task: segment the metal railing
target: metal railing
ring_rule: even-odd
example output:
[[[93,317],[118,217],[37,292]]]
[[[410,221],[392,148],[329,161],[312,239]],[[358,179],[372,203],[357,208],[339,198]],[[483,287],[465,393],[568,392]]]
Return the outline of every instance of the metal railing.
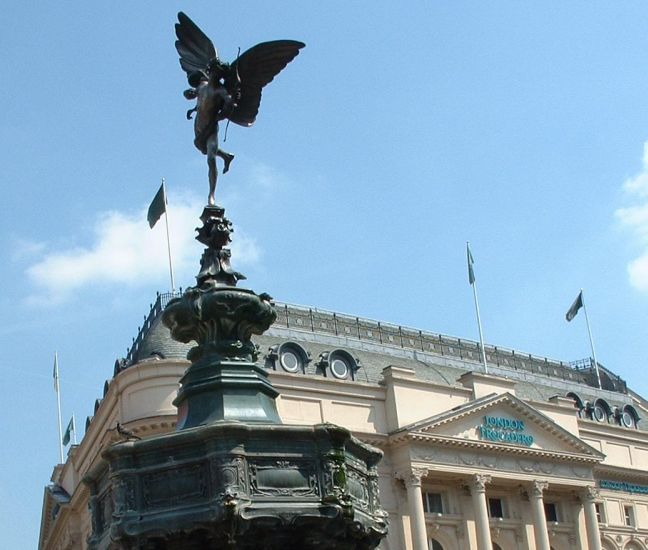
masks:
[[[571,361],[569,364],[571,368],[578,370],[588,370],[594,368],[594,360],[590,357],[585,358],[574,361]]]
[[[181,288],[178,292],[156,293],[156,299],[154,303],[150,305],[150,310],[148,315],[144,317],[143,325],[138,328],[138,335],[134,338],[130,347],[127,351],[126,360],[126,365],[131,365],[136,358],[141,345],[156,319],[162,312],[166,306],[172,299],[180,297],[183,294]]]
[[[627,384],[624,379],[609,370],[598,362],[598,369],[601,375],[601,384],[603,388],[624,393],[627,393]],[[576,370],[587,374],[589,385],[598,385],[598,378],[595,373],[596,366],[593,357],[588,357],[579,360],[573,361],[569,363],[570,367]]]
[[[352,338],[407,349],[432,353],[446,357],[475,362],[480,362],[480,346],[478,342],[358,317],[307,307],[282,303],[275,303],[278,316],[275,325],[289,328]],[[570,363],[525,353],[498,346],[484,345],[488,363],[500,367],[540,374],[578,383],[589,383],[587,374],[571,367]]]
[[[274,302],[277,313],[276,326],[344,337],[411,350],[426,352],[467,361],[480,362],[480,346],[478,342],[344,314],[279,302]],[[544,375],[572,382],[593,385],[589,372],[593,365],[592,360],[588,358],[569,363],[529,354],[498,346],[485,345],[486,358],[490,365]],[[131,364],[136,358],[141,345],[153,324],[171,299],[182,296],[180,292],[157,293],[155,302],[150,306],[150,310],[127,352],[126,365]],[[614,382],[620,392],[626,387],[624,380],[598,365]]]

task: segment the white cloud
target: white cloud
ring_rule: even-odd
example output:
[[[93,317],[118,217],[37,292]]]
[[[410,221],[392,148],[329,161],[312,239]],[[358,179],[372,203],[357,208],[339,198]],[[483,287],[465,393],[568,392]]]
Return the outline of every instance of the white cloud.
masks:
[[[162,218],[151,231],[146,220],[146,207],[135,213],[125,213],[114,211],[99,214],[93,230],[93,241],[89,246],[72,248],[65,250],[49,250],[46,246],[41,260],[27,268],[27,275],[37,289],[31,299],[53,303],[67,299],[76,291],[89,287],[105,287],[116,285],[135,287],[154,282],[165,288],[169,283],[168,257],[165,224]],[[170,219],[171,248],[176,282],[176,286],[194,282],[194,278],[199,269],[199,260],[203,247],[194,240],[195,228],[201,223],[198,219],[203,207],[202,201],[194,199],[184,201],[171,199]],[[260,252],[254,239],[247,237],[237,229],[232,247],[234,267],[238,268],[259,262]]]
[[[630,281],[633,286],[641,291],[648,292],[648,250],[642,255],[628,264],[628,270]]]
[[[638,195],[641,197],[648,197],[648,141],[644,143],[643,159],[642,160],[643,168],[641,172],[635,176],[625,181],[623,187],[629,193]]]
[[[630,206],[617,209],[615,214],[620,223],[633,231],[641,247],[641,254],[629,263],[627,267],[630,283],[637,289],[644,292],[648,292],[648,140],[644,146],[642,171],[633,177],[626,180],[623,185],[624,190],[629,198],[635,203]]]

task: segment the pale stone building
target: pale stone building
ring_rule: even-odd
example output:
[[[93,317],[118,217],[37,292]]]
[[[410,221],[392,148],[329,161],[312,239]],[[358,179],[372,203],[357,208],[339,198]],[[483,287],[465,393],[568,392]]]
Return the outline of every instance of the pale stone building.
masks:
[[[278,320],[266,334],[255,339],[274,386],[281,392],[277,405],[284,423],[303,424],[330,422],[350,428],[358,438],[382,449],[380,498],[389,515],[389,535],[380,547],[391,550],[530,549],[554,550],[619,549],[648,549],[648,434],[643,425],[648,415],[648,403],[608,370],[601,368],[602,390],[588,365],[571,365],[487,345],[488,374],[483,373],[477,343],[338,314],[277,303]],[[106,467],[100,452],[121,437],[115,430],[117,421],[142,438],[174,429],[176,412],[173,402],[180,377],[188,365],[185,356],[189,347],[173,342],[159,315],[169,296],[159,296],[126,359],[116,363],[113,377],[105,386],[80,444],[71,448],[65,464],[56,466],[44,496],[39,548],[57,550],[86,548],[92,522],[106,521],[100,517],[91,518],[88,506],[90,490],[82,481],[87,474]]]

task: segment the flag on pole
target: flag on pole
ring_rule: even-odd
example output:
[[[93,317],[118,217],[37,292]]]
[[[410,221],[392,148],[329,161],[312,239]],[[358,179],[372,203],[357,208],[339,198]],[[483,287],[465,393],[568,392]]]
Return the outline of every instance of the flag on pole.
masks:
[[[567,322],[571,322],[572,319],[576,316],[578,312],[583,306],[582,289],[573,303],[567,312],[565,317],[566,317]]]
[[[476,314],[478,325],[480,341],[480,350],[485,373],[488,374],[488,368],[484,345],[484,341],[481,322],[475,277],[473,268],[474,260],[470,248],[469,242],[466,242],[468,273],[468,278],[469,282],[472,287],[475,305]]]
[[[475,281],[475,277],[473,267],[474,261],[470,248],[469,243],[467,243],[467,257],[468,271],[468,275],[469,285],[473,285]]]
[[[76,437],[76,430],[75,426],[74,415],[73,415],[70,420],[67,427],[62,439],[62,442],[63,446],[67,446],[70,442],[71,437],[72,433],[74,433]]]
[[[59,376],[58,361],[57,354],[55,351],[54,366],[53,373],[54,389],[57,393],[59,390]]]
[[[166,212],[166,206],[167,202],[165,193],[164,184],[162,184],[159,189],[151,203],[148,210],[147,218],[150,228],[153,228],[162,215]]]

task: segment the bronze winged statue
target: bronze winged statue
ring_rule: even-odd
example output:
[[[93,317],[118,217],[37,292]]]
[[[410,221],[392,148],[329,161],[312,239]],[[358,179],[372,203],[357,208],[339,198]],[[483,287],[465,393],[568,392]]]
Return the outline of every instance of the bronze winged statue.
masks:
[[[212,42],[186,14],[179,12],[175,29],[177,38],[175,45],[180,57],[180,65],[187,74],[190,89],[184,91],[184,96],[188,99],[197,101],[195,107],[187,112],[188,119],[195,113],[194,128],[195,134],[194,145],[207,156],[210,188],[208,203],[212,207],[215,203],[214,196],[218,174],[216,163],[216,156],[224,161],[223,173],[227,172],[234,156],[220,149],[218,139],[219,122],[226,119],[239,125],[248,127],[253,124],[258,113],[263,88],[291,61],[296,57],[305,44],[299,41],[281,40],[260,43],[244,52],[232,63],[225,63],[220,60]]]

